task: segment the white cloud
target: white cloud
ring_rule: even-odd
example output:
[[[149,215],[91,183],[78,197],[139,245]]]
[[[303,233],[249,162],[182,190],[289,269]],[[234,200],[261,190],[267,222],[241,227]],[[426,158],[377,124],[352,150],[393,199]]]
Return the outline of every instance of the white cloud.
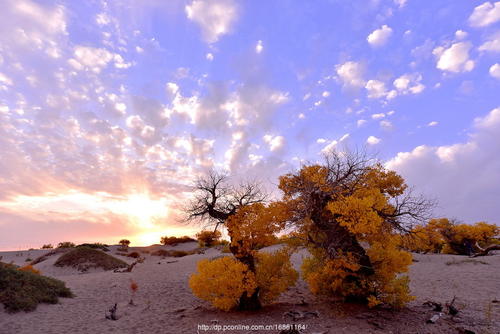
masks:
[[[461,40],[465,39],[468,35],[468,33],[462,30],[457,30],[455,33],[455,35],[456,39]]]
[[[76,46],[74,50],[74,54],[75,58],[68,61],[71,66],[76,70],[80,70],[84,68],[88,68],[95,73],[99,73],[102,69],[106,67],[108,63],[114,59],[114,55],[106,49],[81,46]]]
[[[280,150],[284,147],[285,143],[285,139],[283,136],[279,136],[265,135],[264,137],[263,135],[263,139],[269,146],[269,148],[271,152],[275,152]]]
[[[419,73],[412,74],[405,74],[394,80],[393,84],[396,89],[398,94],[404,95],[409,94],[419,94],[425,89],[425,85],[421,84],[422,77]]]
[[[380,28],[375,30],[370,34],[368,35],[367,40],[370,45],[377,47],[382,46],[387,43],[387,42],[392,34],[392,29],[386,25],[384,25]]]
[[[109,16],[105,13],[100,13],[96,15],[96,19],[95,20],[98,25],[103,26],[109,24],[111,21]]]
[[[197,23],[201,27],[204,40],[208,43],[216,43],[221,36],[230,32],[238,16],[238,11],[235,1],[231,0],[194,0],[191,4],[186,6],[185,10],[188,18]]]
[[[432,127],[437,126],[438,124],[438,122],[436,121],[432,121],[428,123],[427,126]]]
[[[358,121],[357,119],[357,126],[358,128],[362,126],[367,123],[367,121],[363,119],[359,119]]]
[[[472,44],[469,42],[461,42],[450,45],[450,47],[446,49],[442,47],[438,47],[433,50],[433,54],[437,57],[437,68],[444,71],[455,72],[467,72],[472,70],[475,65],[474,61],[469,59],[469,51],[472,47]]]
[[[339,78],[345,87],[350,88],[360,88],[365,86],[365,82],[363,78],[363,74],[364,70],[362,65],[359,62],[349,61],[342,64],[336,65],[336,72]]]
[[[330,96],[330,92],[328,91],[323,91],[322,96],[326,98]]]
[[[387,130],[393,129],[392,128],[393,126],[391,122],[387,120],[381,120],[379,124],[382,129]]]
[[[256,45],[255,48],[256,53],[259,54],[263,51],[263,44],[262,40],[259,40]]]
[[[382,98],[386,96],[387,94],[385,83],[381,81],[377,80],[370,80],[366,83],[365,88],[367,89],[368,97],[369,98]]]
[[[383,113],[375,113],[377,114],[372,114],[372,119],[377,120],[377,119],[381,119],[385,117],[385,114]]]
[[[495,63],[497,64],[492,65],[489,70],[489,74],[493,77],[499,79],[500,79],[500,65],[499,63]]]
[[[490,25],[500,20],[500,1],[498,1],[493,4],[488,1],[479,6],[475,7],[473,12],[469,18],[469,24],[474,27],[482,27]]]
[[[492,39],[482,44],[478,49],[480,51],[499,52],[500,52],[500,34],[496,34],[496,36]]]
[[[318,138],[316,142],[319,144],[323,144],[327,142],[327,140],[323,138]]]
[[[394,3],[400,7],[398,8],[400,8],[404,7],[407,1],[408,0],[394,0]]]
[[[351,134],[347,133],[345,134],[337,140],[333,140],[328,143],[321,151],[322,154],[326,154],[332,151],[334,151],[339,144],[347,140],[350,136],[350,135]],[[326,139],[325,142],[328,142]]]
[[[210,61],[213,61],[214,57],[215,56],[211,53],[207,53],[206,55],[206,59]]]
[[[410,185],[414,186],[426,195],[435,197],[439,203],[439,212],[435,212],[435,216],[446,216],[470,222],[484,220],[496,222],[500,214],[499,206],[495,204],[500,202],[500,176],[498,172],[500,168],[500,137],[500,108],[496,108],[483,117],[478,118],[474,121],[473,130],[466,142],[434,147],[423,145],[416,147],[411,152],[401,152],[387,162],[386,166],[400,173]]]
[[[381,142],[381,139],[374,136],[369,136],[366,141],[367,144],[371,145],[375,145]]]

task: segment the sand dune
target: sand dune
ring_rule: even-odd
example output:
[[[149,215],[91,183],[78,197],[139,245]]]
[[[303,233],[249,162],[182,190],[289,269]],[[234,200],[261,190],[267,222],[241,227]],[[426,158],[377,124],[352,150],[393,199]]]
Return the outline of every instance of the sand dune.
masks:
[[[475,262],[464,261],[467,257],[448,255],[415,255],[415,261],[410,270],[412,293],[418,298],[406,309],[397,313],[387,310],[369,310],[359,305],[332,304],[319,301],[310,295],[304,282],[299,280],[298,284],[280,298],[276,304],[268,306],[258,312],[236,312],[224,313],[197,299],[190,292],[187,281],[198,260],[222,255],[217,249],[207,249],[204,254],[197,254],[179,258],[162,258],[145,254],[145,262],[137,265],[131,273],[116,273],[96,270],[82,274],[73,268],[57,268],[52,265],[60,255],[52,256],[47,260],[34,266],[44,274],[63,280],[77,296],[71,299],[62,298],[57,305],[40,304],[35,312],[10,314],[0,310],[0,334],[53,333],[217,333],[217,330],[207,331],[202,325],[218,325],[223,326],[240,325],[241,329],[226,330],[225,333],[280,333],[276,328],[251,331],[241,325],[274,326],[293,323],[289,318],[283,318],[283,314],[291,310],[319,312],[319,318],[311,318],[295,322],[306,328],[304,333],[458,333],[457,328],[467,328],[479,333],[500,333],[500,303],[491,301],[500,300],[500,255],[482,257]],[[454,321],[446,317],[433,324],[426,324],[426,320],[435,313],[421,304],[427,300],[442,302],[450,301],[455,295],[461,311]],[[27,257],[35,258],[48,252],[47,249],[21,252],[2,252],[3,261],[24,264]],[[105,320],[104,314],[114,303],[118,303],[118,321]],[[149,248],[188,250],[196,248],[195,242],[172,247],[154,246]],[[135,306],[129,305],[131,279],[138,283],[139,288],[134,298]],[[294,266],[298,268],[305,251],[292,255]],[[117,256],[130,264],[134,259]],[[141,251],[146,249],[130,247],[130,251]],[[116,254],[116,247],[111,247],[111,254]]]

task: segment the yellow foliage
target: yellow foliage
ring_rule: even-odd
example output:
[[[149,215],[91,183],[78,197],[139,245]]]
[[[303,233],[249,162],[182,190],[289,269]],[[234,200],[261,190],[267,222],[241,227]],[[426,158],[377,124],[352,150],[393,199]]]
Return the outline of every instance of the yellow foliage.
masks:
[[[293,267],[290,261],[290,252],[284,248],[273,253],[268,253],[262,252],[257,255],[256,278],[259,289],[259,298],[261,302],[267,304],[272,302],[291,286],[295,284],[298,277],[298,272]]]
[[[25,265],[25,266],[18,268],[18,270],[23,271],[30,272],[36,274],[41,274],[40,270],[39,270],[35,268],[31,265]]]
[[[247,266],[231,257],[224,257],[210,261],[206,259],[199,261],[197,267],[198,272],[191,275],[189,281],[189,285],[195,296],[209,302],[215,307],[224,311],[228,311],[236,307],[242,294],[246,292],[248,296],[252,294],[257,286],[255,276],[252,272],[249,271]]]
[[[478,222],[473,225],[465,224],[457,224],[445,218],[433,219],[425,225],[417,226],[412,230],[413,235],[403,237],[403,243],[404,247],[412,251],[419,252],[440,252],[450,254],[467,254],[467,249],[466,244],[467,242],[472,246],[478,243],[483,246],[491,243],[493,239],[500,231],[499,227],[493,224],[488,224],[484,222]]]
[[[394,172],[386,170],[378,164],[366,169],[364,173],[349,189],[345,194],[341,192],[336,193],[327,204],[326,208],[338,224],[346,228],[358,243],[362,243],[373,269],[373,274],[360,273],[364,269],[359,262],[359,256],[337,249],[334,259],[326,255],[325,251],[314,245],[311,250],[312,257],[305,259],[302,268],[305,280],[314,294],[347,298],[353,297],[366,300],[371,308],[383,302],[398,308],[414,298],[409,293],[408,276],[401,276],[412,262],[410,254],[399,249],[401,239],[394,227],[386,218],[391,216],[395,211],[395,207],[391,204],[390,199],[403,194],[407,187],[402,178]],[[285,193],[285,199],[297,202],[299,198],[292,196],[298,185],[306,188],[308,183],[313,184],[315,189],[327,190],[329,186],[325,169],[318,166],[309,166],[300,171],[298,175],[286,175],[280,179],[280,187]],[[326,240],[326,235],[305,219],[302,225],[302,233],[311,236],[320,244]]]
[[[218,231],[213,231],[203,230],[196,234],[196,237],[199,243],[200,247],[209,247],[214,245],[221,237],[221,233]]]
[[[265,245],[272,245],[276,240],[275,233],[279,232],[284,227],[288,214],[285,206],[280,202],[274,202],[268,206],[258,203],[246,206],[239,209],[239,211],[228,219],[226,224],[231,241],[231,247],[235,250],[233,253],[236,257],[255,256],[258,249]]]
[[[346,297],[362,293],[362,288],[355,283],[360,276],[355,273],[361,268],[351,253],[346,255],[342,255],[335,259],[329,259],[325,256],[313,256],[305,258],[302,265],[302,271],[304,278],[308,285],[312,293],[318,295]]]

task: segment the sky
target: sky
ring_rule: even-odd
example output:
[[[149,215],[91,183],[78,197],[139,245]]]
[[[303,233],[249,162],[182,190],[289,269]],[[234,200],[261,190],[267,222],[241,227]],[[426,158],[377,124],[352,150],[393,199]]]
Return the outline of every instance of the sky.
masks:
[[[468,223],[480,221],[500,222],[500,1],[446,0],[326,0],[310,1],[162,0],[66,1],[42,0],[7,0],[0,3],[0,249],[19,249],[63,241],[115,243],[125,236],[136,245],[158,243],[161,235],[192,235],[201,226],[181,224],[182,210],[191,196],[191,182],[211,168],[226,172],[235,179],[248,178],[260,180],[271,190],[275,190],[278,176],[295,170],[305,163],[321,162],[323,154],[342,148],[361,148],[380,159],[387,168],[398,171],[415,190],[438,201],[434,216],[455,218]]]

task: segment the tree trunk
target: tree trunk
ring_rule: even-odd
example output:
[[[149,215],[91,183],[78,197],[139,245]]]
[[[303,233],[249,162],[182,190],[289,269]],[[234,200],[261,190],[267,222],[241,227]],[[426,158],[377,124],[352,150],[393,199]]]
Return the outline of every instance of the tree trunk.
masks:
[[[259,299],[259,288],[257,287],[251,296],[248,296],[246,292],[244,292],[239,301],[238,309],[244,311],[253,311],[261,309],[262,307],[261,303]]]
[[[500,250],[500,245],[491,245],[485,248],[486,249],[481,248],[476,242],[476,246],[479,250],[480,248],[480,252],[473,254],[472,257],[484,256],[488,255],[489,252],[495,250]]]
[[[364,248],[359,243],[354,235],[348,231],[348,229],[340,224],[326,207],[327,203],[331,200],[330,196],[320,193],[314,193],[312,196],[312,211],[310,217],[317,228],[326,235],[326,240],[323,245],[331,259],[337,258],[340,250],[344,253],[350,252],[352,254],[357,258],[358,263],[361,267],[357,273],[367,276],[374,274],[374,270],[370,260]]]
[[[244,311],[253,311],[258,310],[262,308],[259,298],[259,287],[257,287],[253,293],[249,297],[245,291],[240,298],[239,302],[238,309]],[[251,272],[255,274],[256,270],[255,265],[255,259],[252,255],[248,254],[242,256],[240,252],[239,252],[241,245],[232,245],[232,241],[231,243],[230,250],[237,260],[246,265]]]

